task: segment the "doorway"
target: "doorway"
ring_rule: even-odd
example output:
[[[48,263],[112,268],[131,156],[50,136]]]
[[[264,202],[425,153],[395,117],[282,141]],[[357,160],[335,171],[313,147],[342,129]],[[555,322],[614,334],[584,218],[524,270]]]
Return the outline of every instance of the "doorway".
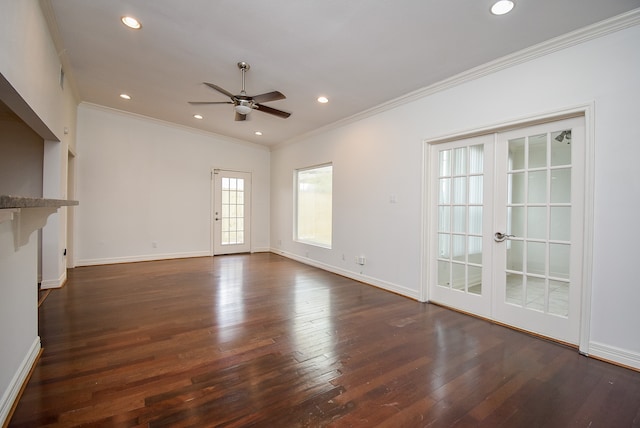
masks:
[[[427,264],[429,300],[570,344],[578,344],[580,340],[582,281],[584,251],[585,139],[583,116],[437,144],[429,144],[429,208],[431,220],[427,236],[430,257]]]
[[[66,210],[66,260],[66,268],[75,268],[75,248],[74,241],[75,243],[74,233],[75,211],[72,205],[65,208]],[[76,199],[75,190],[75,177],[76,167],[75,160],[76,162],[75,154],[70,150],[68,151],[67,168],[67,199],[74,200]]]
[[[213,184],[213,224],[212,228],[213,234],[213,254],[218,255],[251,252],[251,174],[247,172],[214,169],[212,174]]]

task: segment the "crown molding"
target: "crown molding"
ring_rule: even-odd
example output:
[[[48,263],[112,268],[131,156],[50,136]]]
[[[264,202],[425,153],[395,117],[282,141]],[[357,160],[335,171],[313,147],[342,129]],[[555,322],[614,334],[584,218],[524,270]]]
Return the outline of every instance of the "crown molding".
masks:
[[[396,98],[372,108],[283,142],[272,147],[275,150],[299,142],[312,136],[326,132],[364,119],[371,116],[390,110],[408,103],[485,76],[576,45],[640,24],[640,7],[630,11],[580,29],[565,34],[468,70],[428,86]]]

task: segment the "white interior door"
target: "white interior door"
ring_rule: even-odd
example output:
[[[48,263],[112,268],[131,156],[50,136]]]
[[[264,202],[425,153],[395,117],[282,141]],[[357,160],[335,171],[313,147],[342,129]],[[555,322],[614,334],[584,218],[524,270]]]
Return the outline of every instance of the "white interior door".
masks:
[[[584,118],[580,117],[510,131],[429,146],[430,172],[430,207],[428,283],[429,300],[575,345],[579,342],[584,224]]]
[[[250,232],[251,218],[251,174],[246,172],[231,171],[216,169],[213,173],[213,187],[214,191],[213,200],[213,255],[249,252],[251,251],[251,236]]]
[[[493,145],[494,135],[486,135],[478,137],[430,146],[430,169],[433,173],[430,192],[436,200],[432,205],[430,253],[434,255],[431,259],[429,300],[486,317],[491,317],[491,254],[492,240],[487,232],[492,226]]]
[[[495,238],[494,282],[495,286],[494,318],[502,322],[572,344],[578,344],[580,326],[584,212],[584,118],[573,118],[498,134],[496,145],[496,199],[494,233],[503,233]]]

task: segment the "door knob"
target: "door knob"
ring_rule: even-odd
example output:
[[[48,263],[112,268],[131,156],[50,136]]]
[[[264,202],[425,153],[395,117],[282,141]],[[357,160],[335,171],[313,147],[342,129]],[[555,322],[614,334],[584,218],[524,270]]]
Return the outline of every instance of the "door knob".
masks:
[[[515,237],[515,235],[505,234],[501,232],[496,232],[494,235],[494,240],[497,242],[502,242],[507,239]]]

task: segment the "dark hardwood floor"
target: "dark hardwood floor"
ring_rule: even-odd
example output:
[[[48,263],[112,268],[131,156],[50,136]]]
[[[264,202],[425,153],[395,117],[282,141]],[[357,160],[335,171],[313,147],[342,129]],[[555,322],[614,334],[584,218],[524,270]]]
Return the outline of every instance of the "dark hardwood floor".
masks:
[[[69,426],[234,427],[385,427],[640,427],[640,373],[579,355],[572,349],[437,306],[424,304],[268,253],[240,255],[77,268],[70,271],[67,286],[51,292],[40,308],[40,330],[44,351],[9,424],[13,427]]]

